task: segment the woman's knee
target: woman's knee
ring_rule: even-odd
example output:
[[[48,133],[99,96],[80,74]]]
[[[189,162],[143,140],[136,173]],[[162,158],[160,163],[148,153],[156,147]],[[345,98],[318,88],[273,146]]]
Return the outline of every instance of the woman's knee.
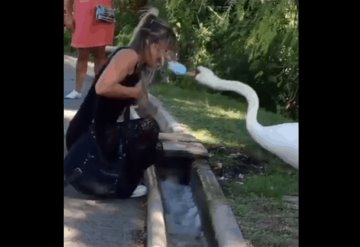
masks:
[[[106,53],[105,46],[99,46],[101,47],[96,47],[92,48],[92,50],[95,60],[102,61],[106,59],[107,58]]]
[[[87,48],[79,48],[78,51],[78,62],[85,62],[87,63],[89,59],[90,54],[90,50]]]

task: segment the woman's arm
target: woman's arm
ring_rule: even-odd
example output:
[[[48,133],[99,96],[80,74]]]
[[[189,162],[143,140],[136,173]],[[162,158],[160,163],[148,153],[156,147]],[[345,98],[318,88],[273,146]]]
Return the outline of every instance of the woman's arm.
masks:
[[[64,7],[65,11],[64,22],[65,27],[69,30],[72,31],[74,30],[74,20],[72,14],[73,14],[73,10],[74,0],[64,0]]]
[[[133,98],[138,99],[144,96],[143,90],[139,87],[129,87],[119,84],[126,76],[132,73],[138,60],[138,56],[136,52],[130,49],[126,49],[118,52],[111,60],[99,78],[95,86],[96,93],[105,97],[114,98]]]
[[[72,15],[73,12],[74,0],[64,0],[64,6],[67,14],[68,14]]]

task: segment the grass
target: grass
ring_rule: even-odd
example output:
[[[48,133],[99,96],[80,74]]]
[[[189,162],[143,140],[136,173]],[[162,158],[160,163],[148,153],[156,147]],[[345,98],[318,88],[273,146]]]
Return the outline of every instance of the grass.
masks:
[[[251,241],[252,246],[281,247],[293,247],[298,246],[298,219],[297,211],[285,205],[281,201],[268,197],[259,197],[246,195],[246,196],[231,198],[230,200],[236,216],[239,221],[241,228],[245,238]]]
[[[217,166],[223,167],[222,172],[231,170],[232,177],[221,182],[224,192],[232,207],[245,237],[254,247],[281,246],[298,246],[298,221],[297,210],[290,207],[282,201],[282,196],[298,194],[298,172],[293,169],[255,143],[246,130],[245,121],[247,105],[242,97],[234,98],[204,89],[186,89],[170,84],[155,84],[150,91],[161,100],[169,111],[182,123],[186,125],[189,131],[207,147],[212,155],[210,162],[215,173],[220,177],[216,172]],[[258,120],[262,125],[270,125],[292,121],[279,115],[259,109]],[[239,167],[250,167],[255,162],[257,168],[261,167],[258,172],[254,170],[249,172],[244,175],[239,172]],[[248,157],[245,165],[239,160],[239,156]]]
[[[245,121],[247,105],[240,96],[241,101],[216,93],[210,93],[204,90],[191,90],[183,89],[174,85],[155,84],[151,89],[151,92],[164,102],[169,111],[183,123],[188,126],[193,135],[206,144],[211,144],[224,145],[230,147],[241,147],[250,155],[262,160],[266,160],[274,164],[284,164],[271,154],[259,147],[252,139],[246,130]],[[260,109],[258,116],[258,121],[264,125],[271,125],[291,121],[283,117],[270,112],[267,112]]]

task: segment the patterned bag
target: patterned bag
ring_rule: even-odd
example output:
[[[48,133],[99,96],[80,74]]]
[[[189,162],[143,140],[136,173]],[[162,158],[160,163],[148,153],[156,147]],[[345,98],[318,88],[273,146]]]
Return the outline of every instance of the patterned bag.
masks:
[[[134,190],[141,180],[143,173],[150,165],[158,163],[162,159],[163,149],[162,144],[158,138],[160,129],[155,120],[149,118],[145,119],[134,119],[130,120],[130,110],[128,106],[125,111],[124,121],[117,124],[114,128],[110,128],[109,138],[105,139],[114,145],[108,145],[115,147],[115,157],[110,160],[103,155],[105,150],[101,149],[96,139],[93,124],[89,131],[81,136],[71,147],[64,160],[64,187],[70,184],[78,191],[85,194],[99,197],[122,198],[129,198]],[[104,143],[104,148],[107,149],[107,143]]]
[[[99,21],[109,23],[115,23],[115,9],[99,5],[97,6],[96,7],[96,20]]]

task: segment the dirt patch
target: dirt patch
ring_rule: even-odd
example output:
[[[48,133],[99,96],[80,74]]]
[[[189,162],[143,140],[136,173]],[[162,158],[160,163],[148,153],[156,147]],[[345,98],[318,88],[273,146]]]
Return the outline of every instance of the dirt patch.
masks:
[[[234,180],[243,180],[244,176],[247,175],[263,174],[265,171],[265,167],[267,164],[259,161],[247,155],[239,148],[232,148],[221,146],[217,146],[207,145],[206,147],[208,150],[210,157],[210,165],[214,173],[218,177],[219,182],[223,181]]]

